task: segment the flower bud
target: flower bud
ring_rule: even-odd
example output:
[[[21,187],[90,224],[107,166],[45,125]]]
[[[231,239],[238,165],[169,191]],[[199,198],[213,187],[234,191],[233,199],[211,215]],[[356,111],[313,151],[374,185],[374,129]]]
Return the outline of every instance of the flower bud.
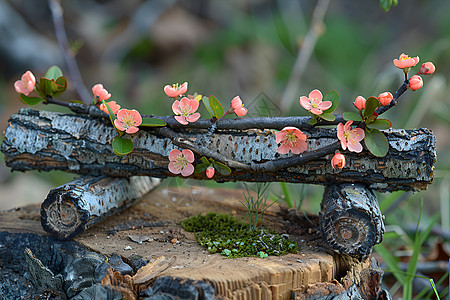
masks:
[[[211,166],[207,167],[206,171],[206,175],[208,178],[212,178],[213,177],[215,173],[215,169]]]
[[[413,91],[415,91],[419,89],[423,86],[423,81],[421,77],[417,75],[415,75],[411,77],[409,81],[409,88]]]
[[[333,169],[342,169],[345,165],[345,157],[344,155],[340,153],[336,153],[333,157],[331,161],[331,166],[332,164]]]
[[[393,99],[393,95],[389,92],[383,92],[385,93],[381,93],[378,97],[379,102],[380,100],[381,105],[385,106],[389,104]]]
[[[366,99],[364,97],[360,96],[358,96],[353,103],[356,108],[360,111],[363,111],[361,110],[365,109]]]
[[[427,75],[433,74],[435,71],[435,67],[433,63],[431,62],[426,62],[422,64],[421,69],[420,69],[418,74],[422,74]]]

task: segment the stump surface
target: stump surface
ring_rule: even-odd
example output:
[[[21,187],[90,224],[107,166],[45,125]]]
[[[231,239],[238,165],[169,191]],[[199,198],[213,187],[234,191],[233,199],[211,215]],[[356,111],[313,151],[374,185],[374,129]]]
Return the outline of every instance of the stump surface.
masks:
[[[289,299],[293,296],[297,299],[310,299],[323,295],[350,293],[359,295],[376,295],[379,288],[379,276],[364,276],[374,270],[370,259],[361,262],[340,256],[325,248],[319,232],[317,216],[309,216],[311,223],[304,218],[291,214],[276,204],[267,211],[264,218],[264,225],[280,233],[288,233],[291,239],[299,244],[299,253],[282,256],[271,256],[263,259],[254,257],[233,259],[228,259],[218,254],[210,254],[195,241],[194,234],[183,230],[179,222],[190,216],[210,212],[230,214],[239,218],[245,214],[245,209],[239,201],[243,199],[243,190],[209,189],[200,187],[182,188],[169,188],[159,187],[145,197],[142,201],[118,215],[107,218],[79,236],[74,240],[97,252],[106,255],[117,254],[125,258],[141,257],[150,262],[138,270],[133,277],[134,283],[144,288],[152,283],[155,278],[166,276],[206,281],[213,286],[217,297],[240,299]],[[5,231],[13,233],[34,233],[40,235],[48,235],[40,226],[39,204],[14,210],[0,213],[0,232]],[[24,249],[18,249],[22,254]]]

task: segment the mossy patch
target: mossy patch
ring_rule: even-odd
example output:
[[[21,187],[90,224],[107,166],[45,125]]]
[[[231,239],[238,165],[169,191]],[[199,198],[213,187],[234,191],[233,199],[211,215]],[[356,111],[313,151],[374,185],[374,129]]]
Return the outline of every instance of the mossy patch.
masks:
[[[209,213],[204,216],[200,214],[189,218],[182,222],[181,224],[186,231],[194,232],[197,240],[199,244],[207,248],[210,253],[219,253],[230,258],[256,256],[263,258],[269,255],[280,255],[297,252],[297,244],[289,239],[285,234],[281,235],[264,228],[260,228],[251,230],[249,224],[237,221],[233,216],[214,213]]]

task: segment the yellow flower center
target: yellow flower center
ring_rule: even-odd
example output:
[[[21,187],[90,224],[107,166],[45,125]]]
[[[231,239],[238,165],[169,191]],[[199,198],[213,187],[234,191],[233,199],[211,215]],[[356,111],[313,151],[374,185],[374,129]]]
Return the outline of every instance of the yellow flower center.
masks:
[[[405,55],[401,57],[400,60],[403,61],[411,58],[407,55]]]
[[[123,126],[126,129],[133,127],[136,122],[133,117],[129,115],[125,115],[122,120]]]
[[[293,147],[297,145],[298,139],[296,135],[292,132],[290,132],[286,135],[285,140],[285,145],[286,143],[289,147]]]

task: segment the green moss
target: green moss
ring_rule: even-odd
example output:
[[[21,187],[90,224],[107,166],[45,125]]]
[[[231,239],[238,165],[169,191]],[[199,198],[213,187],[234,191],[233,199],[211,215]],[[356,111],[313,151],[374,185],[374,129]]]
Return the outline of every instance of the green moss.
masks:
[[[207,248],[210,253],[219,253],[230,258],[256,256],[263,258],[269,255],[280,255],[297,252],[297,244],[288,239],[286,235],[280,235],[264,228],[259,228],[255,230],[251,230],[249,224],[238,222],[233,216],[214,213],[208,213],[206,216],[200,215],[191,217],[182,222],[181,224],[185,230],[195,233],[196,238],[199,244]]]

